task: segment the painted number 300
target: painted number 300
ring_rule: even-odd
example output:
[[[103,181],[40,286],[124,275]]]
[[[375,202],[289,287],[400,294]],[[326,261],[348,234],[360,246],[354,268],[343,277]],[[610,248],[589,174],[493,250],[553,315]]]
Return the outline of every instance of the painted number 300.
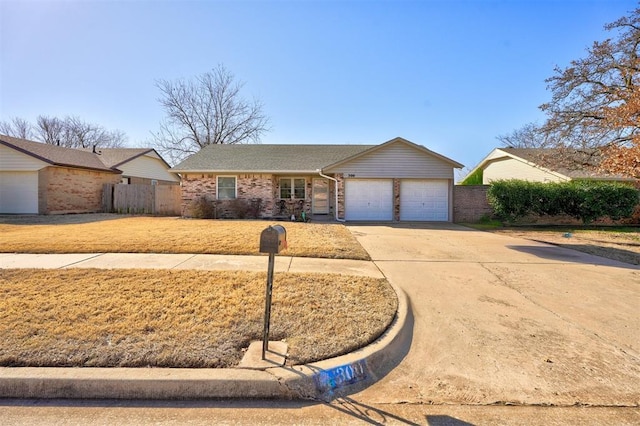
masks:
[[[324,390],[335,389],[348,385],[356,383],[365,379],[366,377],[366,370],[363,361],[346,365],[334,368],[334,369],[322,371],[316,378],[318,387]]]

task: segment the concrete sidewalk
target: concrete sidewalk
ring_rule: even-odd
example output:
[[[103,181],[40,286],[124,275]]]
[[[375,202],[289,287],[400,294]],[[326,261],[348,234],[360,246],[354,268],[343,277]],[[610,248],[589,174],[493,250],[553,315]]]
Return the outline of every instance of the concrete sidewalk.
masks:
[[[413,322],[408,299],[402,290],[392,285],[399,298],[398,312],[393,323],[381,337],[366,347],[346,355],[306,365],[292,366],[277,366],[260,370],[249,368],[211,369],[127,368],[82,368],[0,367],[0,398],[123,399],[143,399],[176,400],[246,398],[273,399],[301,399],[328,400],[361,390],[378,380],[398,364],[408,351],[411,343]],[[127,268],[267,271],[268,256],[235,256],[180,254],[136,254],[126,253],[62,254],[24,254],[0,253],[0,270],[12,268],[103,268],[110,269]],[[285,256],[276,256],[275,272],[322,272],[377,277],[385,277],[373,262],[333,259],[300,258]]]
[[[268,256],[192,254],[121,253],[48,254],[0,253],[0,269],[23,268],[59,269],[68,268],[130,269],[180,269],[203,270],[228,270],[267,271]],[[292,272],[303,273],[308,272],[333,273],[381,278],[385,277],[373,262],[343,259],[329,259],[282,256],[276,256],[275,267],[275,272]]]

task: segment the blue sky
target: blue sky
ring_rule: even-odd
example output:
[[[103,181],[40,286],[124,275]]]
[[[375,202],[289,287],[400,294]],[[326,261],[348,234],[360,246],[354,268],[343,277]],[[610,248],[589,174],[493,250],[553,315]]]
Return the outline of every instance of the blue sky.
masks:
[[[399,135],[473,168],[498,143],[495,137],[544,118],[537,106],[550,99],[544,79],[553,75],[553,68],[583,56],[592,42],[610,36],[602,27],[638,7],[637,1],[609,0],[582,0],[320,1],[62,1],[0,0],[0,121],[16,116],[34,121],[38,114],[56,116],[76,115],[85,120],[127,133],[130,147],[151,145],[150,131],[156,131],[164,114],[157,101],[159,92],[154,83],[159,79],[189,78],[222,64],[244,83],[243,95],[261,98],[273,129],[263,137],[262,143],[381,143]]]

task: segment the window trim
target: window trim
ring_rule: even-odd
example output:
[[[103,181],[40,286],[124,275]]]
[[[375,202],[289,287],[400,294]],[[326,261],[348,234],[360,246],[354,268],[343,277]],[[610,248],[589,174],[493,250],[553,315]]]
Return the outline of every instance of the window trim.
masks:
[[[216,176],[216,199],[219,200],[232,200],[237,199],[237,190],[238,180],[237,176],[233,175],[220,175]],[[234,197],[232,198],[220,198],[220,188],[219,179],[221,178],[233,178],[234,180]]]
[[[278,184],[278,194],[280,199],[306,200],[307,196],[307,179],[304,177],[297,176],[299,177],[279,177]],[[291,185],[290,189],[291,191],[291,196],[287,198],[282,198],[282,187],[281,182],[284,180],[289,180]],[[304,182],[303,189],[304,193],[302,198],[295,198],[295,180],[303,180]]]

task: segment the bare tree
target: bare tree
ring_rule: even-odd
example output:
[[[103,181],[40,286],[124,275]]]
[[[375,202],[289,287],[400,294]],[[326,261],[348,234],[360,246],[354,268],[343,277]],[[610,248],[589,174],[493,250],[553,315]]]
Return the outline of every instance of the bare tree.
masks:
[[[546,133],[542,131],[539,125],[535,123],[529,123],[520,128],[508,134],[498,136],[497,138],[505,147],[522,148],[546,148],[553,145],[553,140],[552,142]]]
[[[22,118],[14,118],[9,122],[0,122],[0,133],[20,138],[36,140],[44,143],[73,148],[89,148],[93,146],[107,148],[116,148],[125,146],[127,139],[126,134],[119,130],[107,130],[103,126],[86,122],[75,116],[69,116],[62,118],[39,115],[34,126]]]
[[[24,139],[31,139],[33,136],[33,126],[27,121],[19,117],[15,117],[8,121],[4,121],[0,122],[0,134],[4,134],[6,135]]]
[[[58,144],[65,139],[65,122],[57,117],[50,117],[41,115],[37,117],[36,124],[36,132],[38,140],[48,144]]]
[[[126,140],[125,134],[119,130],[109,131],[99,125],[88,123],[76,117],[67,117],[64,122],[65,146],[81,148],[88,148],[94,146],[108,148],[114,148],[123,146]]]
[[[268,119],[262,112],[263,105],[259,100],[247,101],[242,98],[240,93],[244,83],[234,82],[234,77],[222,64],[210,71],[188,80],[160,80],[155,83],[161,94],[159,101],[166,113],[165,119],[161,122],[159,131],[153,134],[159,150],[171,161],[175,163],[211,144],[258,143],[262,134],[268,131]]]

